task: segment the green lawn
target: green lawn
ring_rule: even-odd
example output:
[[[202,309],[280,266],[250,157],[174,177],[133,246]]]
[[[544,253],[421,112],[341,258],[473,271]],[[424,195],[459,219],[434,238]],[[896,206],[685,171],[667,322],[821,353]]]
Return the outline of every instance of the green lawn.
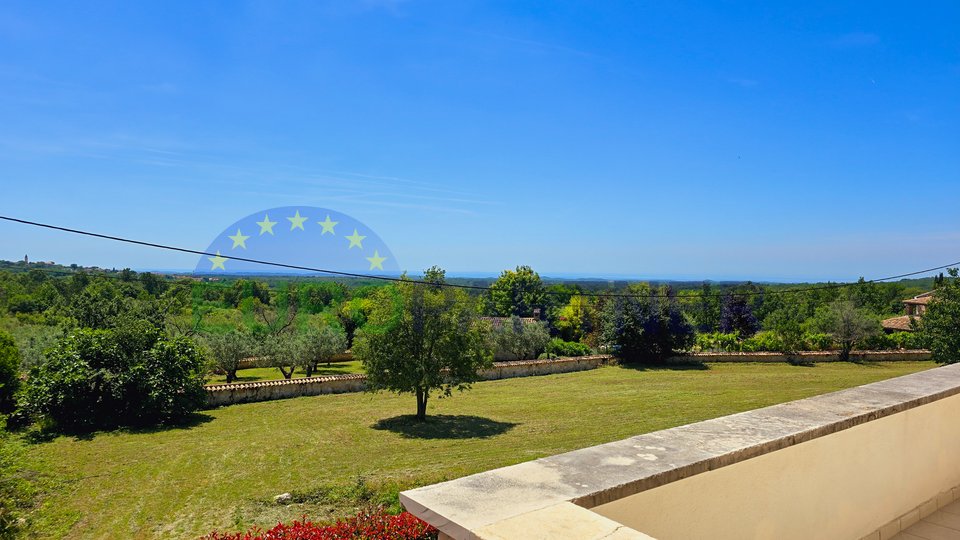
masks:
[[[213,529],[236,530],[255,524],[266,526],[305,515],[323,520],[350,512],[366,495],[356,479],[389,498],[398,489],[421,485],[656,430],[854,386],[934,367],[932,363],[867,364],[831,363],[802,368],[783,364],[715,364],[706,369],[635,369],[608,367],[586,372],[478,383],[470,392],[430,403],[428,424],[418,425],[398,416],[414,412],[412,396],[357,394],[329,395],[232,406],[206,412],[191,427],[139,433],[123,432],[102,433],[86,438],[61,437],[30,446],[31,468],[58,482],[33,517],[41,537],[100,538],[196,537]],[[283,508],[269,502],[274,495],[293,491],[302,503]]]
[[[277,367],[263,367],[238,370],[237,374],[238,378],[235,382],[240,383],[283,379],[283,375]],[[336,362],[329,364],[320,364],[318,369],[314,372],[314,376],[364,373],[361,361]],[[222,384],[226,383],[225,375],[211,374],[207,380],[207,384]],[[293,378],[306,377],[305,372],[301,369],[297,369],[294,373]]]

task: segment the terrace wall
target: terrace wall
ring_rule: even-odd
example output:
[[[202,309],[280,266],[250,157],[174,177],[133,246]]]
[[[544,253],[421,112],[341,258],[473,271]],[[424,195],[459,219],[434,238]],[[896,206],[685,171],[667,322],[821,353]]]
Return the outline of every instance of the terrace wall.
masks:
[[[546,538],[688,539],[805,538],[885,540],[960,497],[960,364],[955,364],[828,394],[682,426],[506,467],[400,493],[404,508],[440,529],[442,538],[467,539]]]

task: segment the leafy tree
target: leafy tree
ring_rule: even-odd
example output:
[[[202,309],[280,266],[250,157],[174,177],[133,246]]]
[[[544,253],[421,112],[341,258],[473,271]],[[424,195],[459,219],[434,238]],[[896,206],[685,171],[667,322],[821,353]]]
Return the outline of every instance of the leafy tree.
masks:
[[[69,312],[72,317],[76,320],[79,327],[84,328],[104,329],[114,326],[115,319],[123,310],[123,301],[116,288],[105,279],[100,279],[92,281],[73,297]]]
[[[853,301],[839,298],[831,303],[818,309],[814,318],[811,323],[815,329],[831,335],[840,348],[840,361],[848,361],[852,350],[864,341],[881,332],[881,326],[877,317],[864,308],[858,308]]]
[[[714,332],[719,328],[720,324],[721,303],[720,298],[709,282],[703,282],[699,292],[694,293],[695,299],[689,309],[693,324],[699,332],[704,333]]]
[[[369,313],[373,307],[373,299],[366,297],[360,298],[353,298],[342,303],[338,308],[336,314],[338,320],[346,333],[348,348],[352,347],[353,342],[356,331],[366,323]]]
[[[960,361],[960,280],[957,268],[948,269],[949,278],[940,278],[937,282],[933,299],[928,305],[926,312],[920,320],[920,330],[922,339],[930,349],[934,360],[941,363],[954,363]]]
[[[571,297],[568,303],[560,309],[555,323],[555,327],[564,341],[579,341],[592,330],[593,309],[586,297],[579,294]]]
[[[15,403],[14,396],[20,385],[19,374],[21,359],[20,351],[17,347],[13,337],[5,332],[0,331],[0,413],[8,413],[13,410]]]
[[[462,290],[414,283],[405,280],[395,285],[381,288],[374,296],[375,301],[366,326],[358,332],[353,348],[354,355],[362,361],[367,373],[368,388],[373,391],[383,390],[415,394],[417,403],[416,419],[425,421],[427,401],[434,390],[449,397],[453,389],[464,390],[479,378],[479,371],[491,363],[486,326],[480,322],[470,297]],[[438,285],[443,282],[442,271],[436,268],[433,279]]]
[[[784,346],[780,352],[789,353],[796,352],[804,348],[804,331],[803,327],[804,319],[800,312],[787,306],[784,306],[770,313],[766,318],[764,322],[764,327],[774,332]]]
[[[284,332],[277,334],[260,334],[259,339],[258,356],[260,365],[278,368],[285,379],[291,379],[298,365],[302,364],[306,355],[303,342],[292,332]]]
[[[721,308],[719,326],[721,332],[726,333],[738,333],[741,337],[746,338],[755,334],[761,328],[745,295],[736,295],[727,293],[723,298],[721,304]]]
[[[347,341],[345,332],[336,326],[325,325],[319,329],[309,328],[301,337],[303,345],[302,352],[303,354],[298,363],[304,370],[307,377],[312,376],[319,363],[329,363],[334,356],[345,351],[347,347]]]
[[[240,307],[242,301],[247,298],[253,298],[266,305],[271,304],[270,291],[268,285],[262,282],[240,279],[233,283],[231,287],[223,291],[223,298],[224,302],[233,307]]]
[[[544,305],[544,287],[540,276],[528,266],[518,266],[515,271],[507,270],[503,271],[498,279],[490,286],[490,295],[493,307],[497,315],[504,316],[531,317],[535,309]]]
[[[241,361],[252,356],[254,345],[250,336],[245,333],[235,330],[222,334],[213,334],[205,336],[205,341],[210,353],[215,368],[225,373],[227,383],[231,383],[237,379],[237,372],[241,365]]]
[[[70,431],[84,431],[121,426],[142,426],[173,422],[200,408],[205,403],[204,376],[204,357],[193,342],[185,338],[168,338],[160,330],[144,323],[104,330],[80,329],[62,339],[41,364],[32,369],[22,392],[20,406],[30,418]]]
[[[517,360],[536,358],[539,352],[543,351],[550,340],[550,336],[545,324],[541,322],[524,322],[520,317],[512,316],[510,320],[493,331],[493,341],[498,352],[504,352],[512,354]]]
[[[669,297],[663,298],[654,296],[648,284],[629,285],[624,293],[630,295],[618,297],[607,303],[604,311],[603,334],[604,342],[613,349],[620,359],[628,363],[647,363],[661,361],[678,351],[688,349],[694,342],[694,330],[682,313],[676,298],[671,296],[668,288],[662,288],[660,294],[666,293]]]

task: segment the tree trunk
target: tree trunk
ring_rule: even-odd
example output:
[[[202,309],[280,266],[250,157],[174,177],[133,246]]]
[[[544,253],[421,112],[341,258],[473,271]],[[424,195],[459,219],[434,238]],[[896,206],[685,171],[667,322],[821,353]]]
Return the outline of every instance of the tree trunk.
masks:
[[[234,370],[226,370],[226,383],[231,383],[237,379],[237,374],[236,376],[237,369],[232,369]]]
[[[287,372],[283,366],[278,366],[278,368],[281,372],[285,379],[291,379],[293,374],[295,370],[295,366],[291,366],[289,372]]]
[[[308,363],[305,367],[305,373],[306,377],[311,377],[316,368],[316,363]]]
[[[426,417],[426,409],[428,397],[428,393],[421,388],[416,389],[417,406],[417,410],[416,419],[419,421],[425,421]]]
[[[847,344],[842,344],[840,353],[839,358],[840,361],[845,362],[849,361],[852,346]]]

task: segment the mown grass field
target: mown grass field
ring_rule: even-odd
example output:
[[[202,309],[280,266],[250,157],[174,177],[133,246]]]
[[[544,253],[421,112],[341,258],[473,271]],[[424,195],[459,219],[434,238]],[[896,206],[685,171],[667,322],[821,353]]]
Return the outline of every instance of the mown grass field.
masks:
[[[391,501],[396,491],[647,432],[885,379],[934,367],[933,363],[862,364],[836,363],[801,368],[784,364],[714,364],[705,369],[634,369],[610,366],[587,372],[482,382],[469,392],[430,402],[428,423],[419,425],[401,417],[414,411],[414,399],[409,396],[358,394],[329,395],[232,406],[202,413],[191,426],[148,432],[109,432],[82,438],[62,437],[29,445],[30,468],[55,482],[31,520],[42,538],[193,538],[213,530],[240,530],[254,524],[266,526],[305,515],[326,520],[349,513],[366,498]],[[293,491],[301,503],[288,506],[273,505],[272,496]]]

